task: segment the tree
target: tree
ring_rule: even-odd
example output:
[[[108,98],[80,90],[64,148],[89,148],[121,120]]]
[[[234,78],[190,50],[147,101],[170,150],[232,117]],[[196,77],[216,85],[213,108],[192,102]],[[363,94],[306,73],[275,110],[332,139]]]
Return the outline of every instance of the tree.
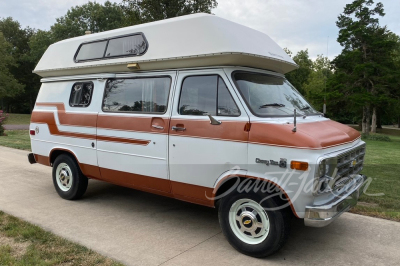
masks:
[[[122,7],[118,4],[107,1],[102,5],[96,2],[89,1],[88,3],[80,6],[76,6],[67,11],[67,14],[62,17],[56,19],[57,22],[50,28],[55,41],[59,41],[65,39],[84,35],[86,31],[90,31],[93,33],[116,29],[124,26],[125,16]]]
[[[10,110],[10,106],[19,105],[16,100],[23,103],[28,96],[25,95],[33,85],[32,81],[34,80],[36,75],[32,73],[32,69],[35,67],[35,63],[26,60],[25,55],[29,53],[29,40],[34,32],[31,28],[22,29],[18,22],[9,17],[10,18],[0,19],[0,30],[3,34],[5,40],[11,46],[9,55],[13,57],[13,64],[8,64],[8,70],[11,76],[17,80],[17,83],[25,85],[25,90],[20,94],[9,94],[3,99],[7,104],[8,113]],[[25,106],[24,108],[17,107],[18,111],[25,108],[25,112],[29,112],[29,106]],[[18,92],[22,92],[19,89]]]
[[[302,50],[297,53],[293,58],[293,59],[299,67],[299,68],[287,74],[286,73],[286,77],[289,81],[300,93],[305,94],[304,87],[304,86],[308,81],[312,72],[312,67],[313,63],[311,59],[309,57],[308,49],[304,50]],[[284,49],[291,57],[292,53],[292,52],[286,48]]]
[[[307,98],[314,107],[322,111],[323,102],[325,97],[326,97],[325,92],[327,80],[330,78],[333,73],[330,69],[330,62],[328,58],[318,54],[316,60],[312,61],[311,72],[307,81],[303,86],[303,89]]]
[[[0,64],[0,99],[3,99],[5,97],[12,97],[22,92],[24,87],[24,86],[17,81],[14,76],[10,73],[9,69],[12,65],[12,67],[16,67],[16,63],[14,59],[11,55],[13,48],[11,44],[6,41],[2,32],[0,32],[0,59],[1,57]],[[2,105],[0,109],[4,108],[3,103],[0,105]]]
[[[190,14],[203,12],[204,13],[211,13],[212,9],[217,7],[218,4],[216,0],[123,0],[122,6],[124,8],[127,19],[126,24],[131,25],[166,19]]]
[[[388,38],[389,31],[384,27],[380,27],[378,16],[383,16],[385,15],[382,3],[377,3],[373,8],[374,0],[356,0],[352,3],[345,6],[343,13],[338,18],[337,25],[340,29],[337,41],[343,46],[343,52],[332,62],[336,73],[345,86],[344,89],[352,103],[362,108],[362,131],[365,135],[369,133],[371,114],[372,109],[373,124],[372,131],[376,131],[376,118],[377,106],[381,103],[387,100],[390,93],[388,89],[394,80],[391,76],[393,76],[395,70],[391,56],[395,47],[395,42]]]

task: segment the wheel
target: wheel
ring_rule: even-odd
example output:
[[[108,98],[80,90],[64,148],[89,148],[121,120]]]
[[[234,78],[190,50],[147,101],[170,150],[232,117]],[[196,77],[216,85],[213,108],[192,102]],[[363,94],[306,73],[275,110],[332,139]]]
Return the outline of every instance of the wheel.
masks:
[[[219,205],[219,221],[223,233],[231,245],[236,249],[242,253],[254,257],[265,257],[271,255],[280,249],[285,243],[289,235],[290,223],[287,209],[279,208],[278,201],[272,198],[266,199],[267,195],[259,193],[243,193],[235,192],[221,199]]]
[[[73,200],[81,198],[86,191],[88,184],[88,178],[82,174],[81,170],[76,162],[73,158],[66,154],[60,154],[55,160],[52,173],[53,179],[53,183],[58,194],[61,197],[68,200]]]

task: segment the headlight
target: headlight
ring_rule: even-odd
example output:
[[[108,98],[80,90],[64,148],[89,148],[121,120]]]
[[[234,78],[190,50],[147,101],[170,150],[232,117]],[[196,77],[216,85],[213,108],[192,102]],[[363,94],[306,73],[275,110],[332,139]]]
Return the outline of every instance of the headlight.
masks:
[[[336,172],[335,170],[337,165],[337,158],[333,157],[335,158],[329,158],[321,160],[318,166],[317,170],[315,174],[315,193],[319,194],[320,193],[328,192],[329,190],[329,185],[328,187],[329,182],[333,179]]]

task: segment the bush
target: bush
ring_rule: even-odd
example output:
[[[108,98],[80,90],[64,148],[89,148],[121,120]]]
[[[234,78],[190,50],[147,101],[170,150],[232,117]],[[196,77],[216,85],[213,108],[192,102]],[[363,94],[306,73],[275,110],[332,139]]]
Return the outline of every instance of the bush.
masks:
[[[5,120],[6,120],[8,116],[7,114],[2,111],[4,110],[0,110],[0,136],[3,136],[4,134],[4,129],[3,124]]]
[[[388,136],[376,134],[370,134],[368,135],[362,134],[362,138],[363,140],[367,140],[380,141],[391,142],[391,140]]]

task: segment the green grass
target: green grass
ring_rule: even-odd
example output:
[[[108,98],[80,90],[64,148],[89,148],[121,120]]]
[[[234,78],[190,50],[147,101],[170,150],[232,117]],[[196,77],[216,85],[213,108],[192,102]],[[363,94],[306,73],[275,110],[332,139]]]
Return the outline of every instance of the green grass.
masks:
[[[25,130],[6,130],[5,132],[6,136],[0,136],[0,145],[12,148],[26,150],[31,150],[29,131]]]
[[[373,178],[367,193],[370,194],[384,193],[384,196],[369,196],[365,195],[361,196],[360,201],[365,202],[370,204],[357,205],[351,212],[400,221],[400,137],[396,136],[390,136],[391,142],[371,140],[366,139],[367,146],[364,169],[363,169],[362,173],[369,177]]]
[[[42,229],[36,226],[4,213],[0,211],[0,265],[44,265],[89,265],[116,266],[122,265],[87,248],[64,239]]]
[[[15,125],[30,124],[30,120],[31,116],[30,114],[18,114],[10,113],[4,123],[6,125]]]

